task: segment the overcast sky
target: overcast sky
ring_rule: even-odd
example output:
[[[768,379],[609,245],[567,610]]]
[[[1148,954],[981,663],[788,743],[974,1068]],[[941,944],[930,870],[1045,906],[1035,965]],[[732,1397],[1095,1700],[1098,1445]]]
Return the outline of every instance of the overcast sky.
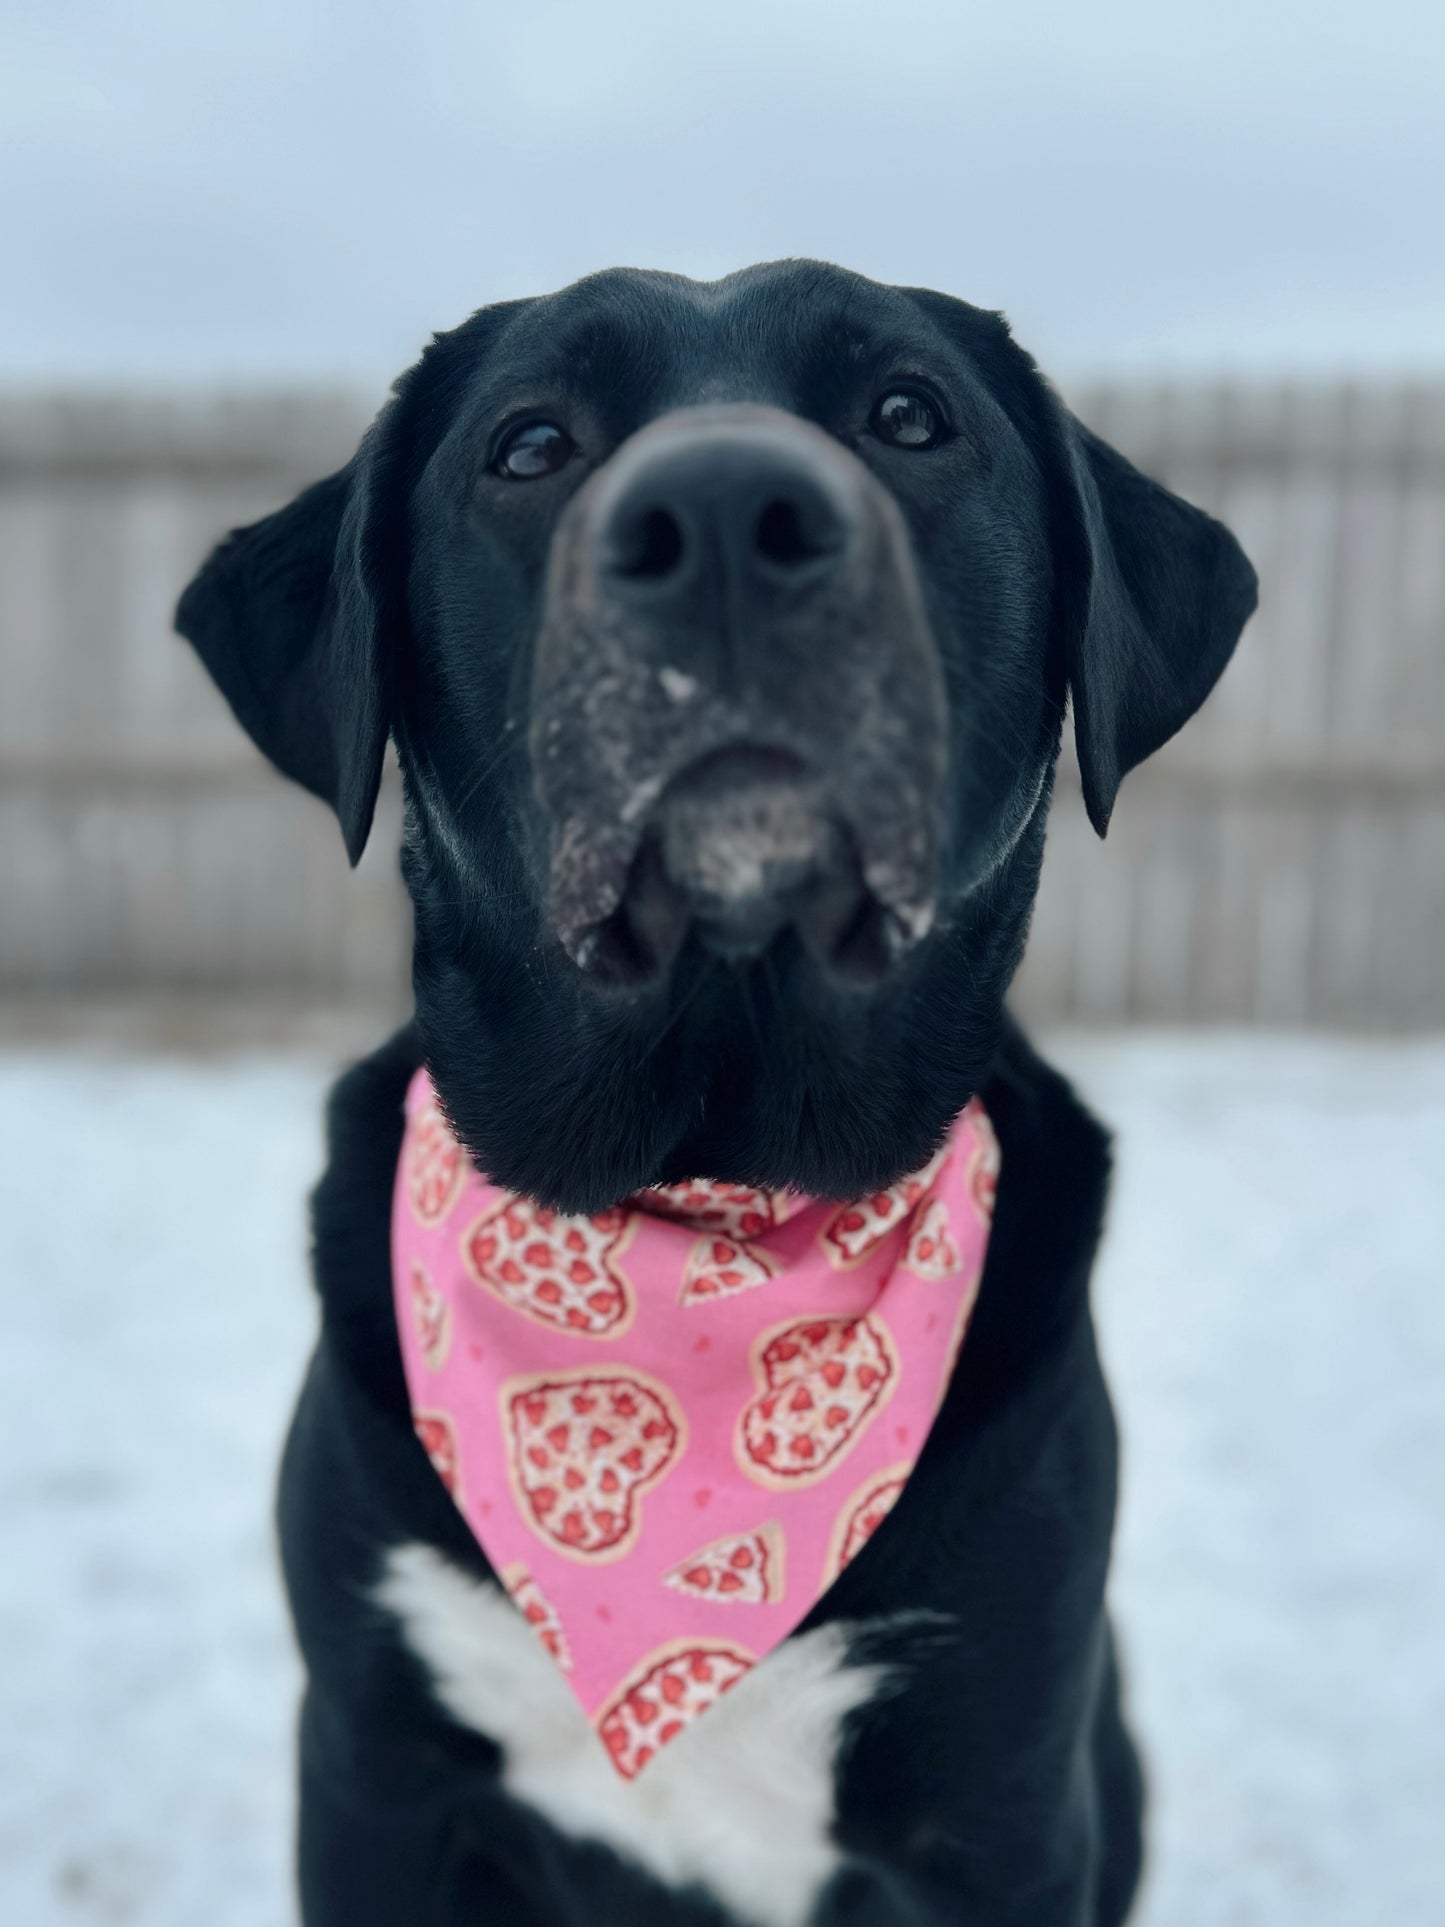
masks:
[[[823,255],[882,278],[930,283],[1011,313],[1020,335],[1052,368],[1347,369],[1445,367],[1445,4],[1251,0],[959,4],[959,0],[623,0],[416,0],[307,5],[305,0],[0,1],[0,379],[301,377],[378,382],[409,361],[427,334],[494,298],[543,290],[618,261],[707,275],[780,254]]]

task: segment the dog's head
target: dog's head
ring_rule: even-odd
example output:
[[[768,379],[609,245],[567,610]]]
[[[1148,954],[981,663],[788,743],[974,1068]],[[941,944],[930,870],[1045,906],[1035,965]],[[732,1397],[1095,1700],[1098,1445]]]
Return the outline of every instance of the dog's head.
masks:
[[[648,1184],[701,1175],[852,1196],[922,1165],[987,1068],[1035,891],[1066,695],[1071,696],[1087,809],[1102,834],[1122,776],[1179,728],[1214,685],[1254,604],[1255,575],[1227,530],[1140,475],[1069,416],[996,316],[933,293],[885,288],[826,266],[788,262],[701,286],[670,275],[608,272],[552,297],[491,307],[431,344],[344,470],[219,547],[182,598],[177,621],[264,752],[336,808],[353,860],[368,834],[387,735],[396,741],[407,792],[406,875],[415,904],[417,1017],[440,1093],[479,1163],[498,1183],[574,1209],[595,1209]]]

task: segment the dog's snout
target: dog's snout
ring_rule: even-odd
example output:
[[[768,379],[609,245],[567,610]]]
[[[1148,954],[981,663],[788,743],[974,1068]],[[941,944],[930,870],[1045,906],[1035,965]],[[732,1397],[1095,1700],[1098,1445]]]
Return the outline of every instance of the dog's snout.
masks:
[[[641,452],[615,495],[600,505],[595,532],[600,570],[609,594],[625,603],[685,601],[696,594],[743,612],[822,581],[845,555],[856,533],[857,517],[841,478],[833,473],[826,454],[800,436],[790,440],[772,428],[733,427],[662,439]]]
[[[878,982],[930,928],[945,757],[945,692],[901,512],[858,457],[812,422],[761,403],[707,403],[675,410],[641,427],[576,492],[557,527],[535,667],[531,743],[537,792],[550,831],[548,919],[564,950],[591,976],[627,984],[658,980],[691,942],[734,960],[796,950],[792,937],[833,973]]]

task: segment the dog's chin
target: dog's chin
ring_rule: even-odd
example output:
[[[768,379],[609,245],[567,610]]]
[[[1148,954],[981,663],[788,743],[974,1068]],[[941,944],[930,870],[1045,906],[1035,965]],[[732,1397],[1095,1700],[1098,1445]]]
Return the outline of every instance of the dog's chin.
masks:
[[[655,842],[640,850],[616,910],[559,947],[583,992],[605,997],[664,998],[711,966],[743,973],[752,967],[775,971],[784,958],[795,954],[805,962],[810,983],[827,991],[857,997],[882,989],[899,973],[917,941],[906,920],[867,886],[852,852],[799,889],[780,897],[766,892],[681,890],[665,866]]]
[[[932,922],[936,810],[896,807],[891,818],[879,807],[872,821],[838,781],[821,775],[800,755],[762,742],[738,740],[691,761],[664,783],[643,785],[652,802],[635,824],[608,815],[600,802],[555,824],[547,908],[550,931],[586,988],[601,994],[663,992],[685,954],[697,953],[726,965],[748,966],[789,942],[802,948],[817,975],[838,988],[875,989],[895,973]]]
[[[482,969],[424,951],[417,1007],[423,1046],[448,1115],[478,1167],[499,1186],[570,1214],[603,1210],[650,1186],[700,1178],[845,1200],[868,1194],[921,1167],[975,1089],[993,1053],[1002,1010],[1002,977],[983,956],[969,995],[956,993],[955,934],[942,928],[915,947],[903,967],[866,989],[816,958],[791,927],[753,958],[724,958],[689,931],[673,964],[650,993],[607,993],[555,951],[550,969]]]

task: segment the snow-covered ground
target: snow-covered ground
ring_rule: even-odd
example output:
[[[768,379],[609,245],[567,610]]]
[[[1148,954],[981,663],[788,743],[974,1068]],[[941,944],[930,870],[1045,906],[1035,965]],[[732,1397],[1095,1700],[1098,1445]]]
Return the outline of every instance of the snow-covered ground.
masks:
[[[1154,1785],[1153,1864],[1145,1927],[1431,1927],[1445,1915],[1445,1042],[1381,1044],[1198,1036],[1056,1038],[1053,1050],[1120,1134],[1119,1175],[1097,1300],[1125,1438],[1125,1502],[1115,1588]],[[320,1057],[128,1058],[95,1050],[0,1054],[0,1655],[0,1919],[12,1927],[128,1922],[162,1927],[280,1927],[288,1921],[289,1729],[298,1681],[272,1565],[268,1513],[274,1460],[313,1321],[303,1271],[302,1197],[319,1161]]]

